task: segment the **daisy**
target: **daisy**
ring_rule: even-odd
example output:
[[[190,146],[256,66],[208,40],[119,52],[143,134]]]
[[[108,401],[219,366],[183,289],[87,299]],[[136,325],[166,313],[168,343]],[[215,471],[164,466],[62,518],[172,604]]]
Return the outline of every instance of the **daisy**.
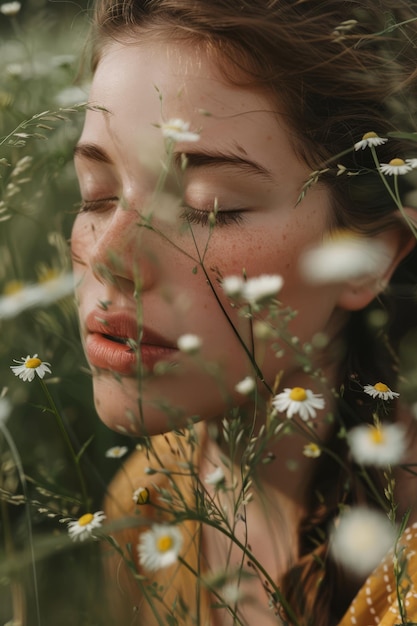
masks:
[[[150,496],[149,491],[146,487],[139,487],[132,493],[132,498],[135,503],[136,504],[140,505],[147,504],[149,501]]]
[[[310,442],[304,446],[303,451],[304,456],[308,457],[309,458],[318,458],[321,454],[321,450],[319,446],[315,443],[314,442]]]
[[[387,385],[381,382],[378,382],[373,385],[368,384],[363,387],[363,391],[374,398],[385,400],[391,400],[397,398],[400,394],[391,390]]]
[[[380,170],[383,174],[388,176],[397,175],[402,175],[406,174],[414,168],[410,164],[405,162],[402,158],[393,158],[388,164],[384,163],[380,163]]]
[[[368,147],[374,147],[382,145],[388,141],[388,138],[384,138],[379,136],[374,132],[368,132],[363,135],[362,140],[354,144],[354,149],[357,151],[361,149],[363,150]]]
[[[312,418],[316,417],[316,409],[323,409],[325,404],[324,400],[321,394],[314,394],[311,390],[300,387],[295,387],[293,388],[285,388],[284,391],[278,394],[273,398],[272,405],[275,409],[281,412],[286,411],[286,417],[291,418],[298,413],[301,418],[306,422],[310,417]]]
[[[281,289],[284,281],[280,275],[259,275],[261,276],[250,278],[244,282],[241,294],[243,300],[253,305],[261,301],[275,296]]]
[[[93,514],[91,513],[86,513],[75,521],[68,522],[68,533],[73,542],[78,540],[82,541],[90,537],[94,537],[93,532],[96,529],[101,527],[103,521],[106,517],[103,511],[98,511]]]
[[[122,458],[128,451],[128,447],[126,446],[114,446],[106,451],[105,455],[107,458],[111,458],[115,459]]]
[[[194,142],[199,140],[200,136],[198,133],[190,132],[189,130],[190,124],[178,118],[172,118],[161,125],[162,134],[164,138],[168,139],[175,142]]]
[[[363,465],[372,465],[380,467],[397,464],[402,461],[406,448],[406,434],[404,428],[399,424],[379,424],[375,426],[371,425],[361,425],[354,428],[349,432],[347,436],[352,455],[355,461]]]
[[[198,352],[202,345],[202,340],[197,335],[191,334],[185,334],[180,336],[177,341],[177,345],[180,351],[189,354],[194,354]]]
[[[26,285],[22,282],[16,281],[9,283],[0,298],[0,319],[8,319],[13,318],[25,310],[39,306],[48,306],[61,299],[73,293],[74,278],[71,272],[60,276],[55,275],[38,283]]]
[[[143,533],[140,538],[137,548],[140,564],[146,569],[153,571],[172,565],[176,562],[183,543],[183,538],[180,530],[175,526],[164,524],[154,524],[150,530]]]
[[[24,381],[28,381],[31,382],[35,376],[35,372],[41,380],[45,375],[45,373],[51,373],[49,362],[43,362],[36,353],[32,358],[29,354],[26,358],[23,356],[21,361],[20,361],[13,359],[13,361],[19,365],[10,366],[14,374]]]
[[[19,12],[21,8],[21,3],[17,1],[15,1],[11,2],[5,3],[0,6],[0,11],[3,15],[11,17],[17,15]]]
[[[358,236],[347,231],[335,231],[319,245],[306,251],[300,258],[300,269],[305,279],[314,284],[332,283],[355,279],[363,277],[377,275],[388,258],[388,250],[382,242]]]
[[[246,376],[246,377],[235,385],[235,390],[239,393],[243,395],[247,395],[253,391],[255,387],[255,382],[254,378],[250,376]]]
[[[382,513],[363,507],[355,507],[342,514],[332,534],[330,544],[330,550],[333,557],[339,564],[357,575],[364,576],[370,574],[393,545],[396,533],[388,518]]]
[[[219,465],[216,469],[206,475],[205,480],[206,483],[215,487],[217,487],[224,483],[225,479],[225,475],[223,470]]]

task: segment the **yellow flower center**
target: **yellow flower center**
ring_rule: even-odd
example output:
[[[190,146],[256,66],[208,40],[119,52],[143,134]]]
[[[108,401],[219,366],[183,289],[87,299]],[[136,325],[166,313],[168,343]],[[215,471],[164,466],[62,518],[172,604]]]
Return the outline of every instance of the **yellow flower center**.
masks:
[[[385,441],[385,436],[380,427],[373,427],[372,425],[371,430],[371,440],[375,445],[379,445],[384,443]]]
[[[368,140],[366,139],[377,138],[378,136],[376,132],[371,131],[366,133],[365,133],[362,138],[362,140]]]
[[[94,515],[90,513],[87,513],[78,519],[78,522],[79,526],[85,526],[92,522],[94,518]]]
[[[25,284],[21,281],[16,280],[12,280],[12,281],[7,282],[3,290],[4,295],[9,296],[14,295],[18,293],[23,290]]]
[[[385,384],[381,382],[379,382],[374,385],[374,389],[379,392],[388,392],[389,390],[388,386]]]
[[[166,535],[159,538],[158,537],[157,543],[157,547],[158,551],[163,553],[168,551],[169,550],[173,547],[173,541],[172,537]]]
[[[26,361],[25,366],[26,368],[35,369],[41,365],[42,363],[42,361],[38,358],[31,358]]]
[[[405,161],[403,159],[399,158],[395,158],[391,160],[390,159],[389,165],[394,166],[401,166],[405,165]]]
[[[291,391],[289,395],[289,398],[294,401],[301,402],[305,401],[307,398],[306,390],[304,388],[298,387],[294,387]]]
[[[146,504],[149,500],[149,490],[146,488],[140,488],[136,491],[135,496],[135,500],[137,504]]]

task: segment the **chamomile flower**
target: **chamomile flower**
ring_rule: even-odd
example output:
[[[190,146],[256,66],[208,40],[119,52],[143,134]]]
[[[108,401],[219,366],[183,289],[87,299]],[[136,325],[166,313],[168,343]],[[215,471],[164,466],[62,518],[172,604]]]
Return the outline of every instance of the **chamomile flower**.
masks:
[[[44,362],[36,354],[31,357],[29,354],[20,361],[14,359],[14,362],[18,364],[10,367],[13,373],[25,382],[27,381],[31,382],[35,378],[35,374],[37,374],[39,378],[43,379],[46,373],[51,373],[50,367],[50,363]]]
[[[103,520],[107,518],[102,510],[94,513],[87,513],[76,520],[68,523],[68,533],[73,542],[78,540],[82,541],[90,537],[94,537],[93,532],[96,529],[101,527]]]
[[[373,385],[369,384],[363,387],[363,391],[374,398],[385,400],[391,400],[397,398],[400,394],[391,390],[386,384],[381,382],[378,382]]]
[[[165,524],[154,524],[151,529],[143,533],[140,537],[137,549],[140,563],[146,570],[155,571],[170,566],[176,562],[183,543],[183,538],[181,532],[176,526]]]
[[[255,388],[256,383],[255,382],[254,378],[250,376],[246,376],[245,378],[238,382],[235,386],[235,390],[239,393],[243,395],[247,395],[251,393]]]
[[[406,433],[404,428],[399,424],[385,424],[369,425],[365,424],[356,427],[349,431],[347,436],[352,455],[355,461],[363,465],[373,465],[379,467],[383,467],[400,463],[403,459],[406,448]]]
[[[136,504],[140,505],[147,504],[149,501],[150,496],[149,491],[146,487],[139,487],[132,493],[132,498],[135,503]]]
[[[398,175],[402,175],[406,174],[414,168],[410,164],[405,162],[402,158],[394,158],[389,161],[389,163],[380,163],[380,172],[387,176]]]
[[[174,142],[194,142],[199,140],[200,136],[198,133],[193,132],[189,131],[190,124],[181,119],[177,118],[171,118],[166,122],[161,125],[162,134],[165,139],[168,139]]]
[[[377,135],[375,132],[371,131],[364,134],[361,140],[354,144],[354,149],[357,151],[361,149],[363,150],[368,147],[376,147],[382,145],[388,141],[388,138],[384,138]]]
[[[47,280],[43,280],[34,284],[26,285],[18,281],[14,281],[6,286],[2,295],[0,295],[0,319],[9,319],[18,315],[22,312],[28,309],[39,306],[46,307],[61,299],[70,295],[73,293],[74,279],[72,273],[68,273],[60,276],[54,275]]]
[[[21,3],[17,1],[11,1],[13,2],[8,2],[1,5],[0,8],[0,13],[1,13],[6,16],[12,17],[18,14],[21,9]]]
[[[224,483],[225,479],[225,477],[224,470],[219,466],[205,476],[205,482],[210,485],[217,487]]]
[[[114,446],[106,451],[105,456],[108,458],[118,459],[123,457],[128,451],[128,447],[126,446]]]
[[[202,346],[202,342],[201,338],[196,335],[192,334],[185,334],[180,336],[177,341],[177,345],[180,351],[189,354],[194,354],[198,352]]]
[[[385,514],[363,507],[355,507],[342,514],[331,536],[330,549],[333,558],[341,565],[357,575],[364,576],[370,574],[393,545],[395,538],[395,531]]]
[[[321,448],[316,443],[312,442],[310,442],[304,446],[303,451],[304,456],[308,457],[309,458],[318,458],[321,454]]]
[[[316,417],[316,411],[324,408],[325,403],[321,394],[314,394],[311,390],[300,387],[294,387],[292,388],[285,388],[284,391],[278,394],[273,398],[272,405],[279,412],[286,412],[286,417],[291,418],[298,413],[302,420],[306,421],[310,418]]]

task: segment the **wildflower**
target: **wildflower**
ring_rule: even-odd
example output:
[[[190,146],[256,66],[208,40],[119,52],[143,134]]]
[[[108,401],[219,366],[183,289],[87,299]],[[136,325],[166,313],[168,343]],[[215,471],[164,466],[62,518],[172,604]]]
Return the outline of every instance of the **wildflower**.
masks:
[[[133,493],[132,498],[135,503],[136,504],[140,505],[147,504],[149,501],[150,496],[149,491],[146,487],[138,487]]]
[[[323,241],[320,245],[305,252],[300,259],[300,270],[306,280],[314,284],[341,282],[368,276],[378,275],[388,258],[388,250],[382,242],[372,239],[358,236],[347,231],[337,231]]]
[[[402,175],[406,174],[414,168],[409,164],[411,163],[406,163],[403,159],[399,158],[395,158],[390,160],[388,164],[384,163],[380,163],[380,172],[384,174],[389,176],[394,175]]]
[[[254,305],[268,298],[274,297],[281,289],[284,281],[280,275],[261,275],[259,276],[250,278],[246,280],[237,276],[230,276],[223,279],[222,286],[226,294],[230,297],[234,298],[238,297],[249,304]]]
[[[304,446],[303,451],[304,456],[311,458],[318,458],[321,454],[321,450],[319,446],[315,443],[314,442],[310,442]]]
[[[330,548],[333,557],[338,563],[357,575],[366,576],[374,569],[392,546],[395,540],[395,531],[385,514],[362,507],[358,507],[349,510],[342,514],[337,525],[332,534]]]
[[[190,124],[178,118],[173,118],[164,123],[161,126],[162,134],[164,138],[171,140],[175,142],[194,142],[199,140],[200,136],[198,133],[190,132],[189,129]]]
[[[12,17],[18,14],[21,8],[21,3],[17,1],[13,1],[11,2],[5,3],[0,6],[0,11],[3,15],[7,16]]]
[[[409,166],[413,169],[417,168],[417,158],[413,158],[411,159],[407,159],[405,160],[406,164],[411,165]]]
[[[222,281],[222,286],[224,291],[227,296],[232,298],[237,297],[241,295],[244,284],[243,278],[239,276],[232,275],[232,276],[225,277]]]
[[[225,479],[225,475],[223,470],[219,465],[216,469],[206,475],[205,480],[206,483],[215,487],[217,487],[224,483]]]
[[[397,398],[400,394],[391,390],[387,385],[381,382],[378,382],[373,385],[368,384],[363,387],[363,391],[374,398],[385,400],[391,400]]]
[[[235,390],[239,393],[243,395],[247,395],[253,391],[255,387],[255,382],[254,378],[250,376],[246,376],[246,377],[235,385]]]
[[[150,530],[143,533],[140,538],[137,548],[140,564],[146,569],[153,571],[172,565],[177,561],[178,555],[182,546],[183,540],[180,530],[175,526],[164,524],[154,524]]]
[[[298,413],[302,420],[307,421],[310,417],[312,418],[316,417],[316,409],[324,409],[324,400],[321,394],[314,394],[311,390],[300,387],[294,387],[292,388],[285,388],[284,391],[276,395],[273,399],[272,404],[275,409],[281,412],[287,411],[286,412],[287,419]]]
[[[98,511],[93,514],[91,513],[86,513],[75,521],[68,522],[68,534],[73,541],[81,540],[82,541],[92,536],[94,530],[101,527],[103,521],[106,517],[103,511]]]
[[[128,451],[128,447],[126,446],[114,446],[106,451],[105,456],[108,458],[122,458]]]
[[[29,354],[26,358],[23,356],[21,361],[13,359],[13,361],[19,365],[11,366],[13,373],[25,382],[27,381],[31,382],[34,378],[36,373],[39,378],[43,379],[46,373],[51,373],[49,362],[43,362],[36,353],[32,358]]]
[[[47,306],[73,293],[74,282],[73,275],[69,273],[58,276],[54,273],[50,279],[26,286],[19,281],[14,281],[5,287],[4,291],[4,295],[0,296],[0,319],[7,319],[12,318],[24,311],[33,307],[40,306]]]
[[[197,335],[191,334],[185,334],[180,336],[177,341],[177,345],[180,351],[189,354],[194,354],[200,350],[202,343],[201,339]]]
[[[376,425],[361,425],[354,428],[348,433],[348,440],[352,455],[355,461],[363,465],[372,465],[380,467],[397,464],[402,461],[406,447],[406,434],[404,428],[399,424],[380,424]]]
[[[357,151],[361,149],[363,150],[367,147],[374,147],[382,145],[388,141],[388,138],[384,138],[379,136],[374,132],[371,131],[364,134],[361,141],[354,144],[354,149]]]

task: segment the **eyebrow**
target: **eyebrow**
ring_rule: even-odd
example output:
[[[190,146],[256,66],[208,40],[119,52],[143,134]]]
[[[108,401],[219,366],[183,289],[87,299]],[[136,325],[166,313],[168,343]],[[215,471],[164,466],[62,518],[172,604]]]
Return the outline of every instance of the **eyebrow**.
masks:
[[[75,156],[98,162],[109,164],[112,164],[112,160],[106,152],[96,144],[80,143],[75,146],[73,153],[75,158]]]
[[[232,153],[225,153],[218,151],[212,151],[200,150],[197,152],[176,152],[174,155],[174,163],[178,169],[183,169],[183,159],[186,158],[186,169],[194,169],[206,167],[217,167],[232,166],[248,174],[252,174],[270,182],[273,180],[272,172],[260,164],[254,161]]]

